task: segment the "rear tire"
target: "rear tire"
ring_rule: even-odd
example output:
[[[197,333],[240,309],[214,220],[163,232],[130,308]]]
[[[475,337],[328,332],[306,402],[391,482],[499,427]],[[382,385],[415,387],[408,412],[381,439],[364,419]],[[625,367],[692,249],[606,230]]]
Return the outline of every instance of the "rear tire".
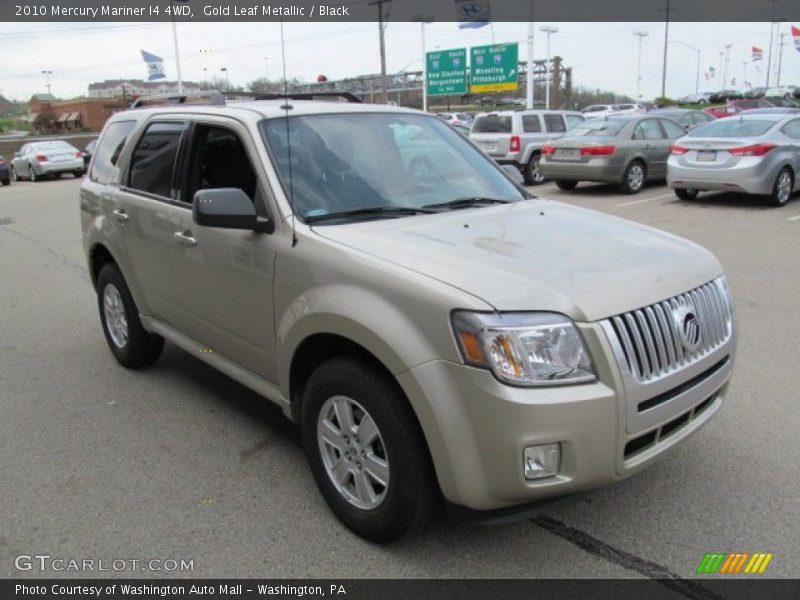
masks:
[[[784,167],[779,173],[776,179],[770,199],[772,205],[776,207],[785,206],[791,197],[794,185],[794,179],[792,171],[789,167]]]
[[[358,535],[373,542],[390,542],[413,530],[423,528],[436,513],[439,503],[439,493],[431,460],[419,423],[394,379],[366,363],[347,357],[336,357],[322,364],[310,376],[304,393],[301,422],[304,446],[311,470],[320,491],[337,518]]]
[[[82,170],[77,170],[73,172],[74,179],[75,178],[82,178],[84,173],[84,171]]]
[[[2,181],[2,185],[5,186],[9,186],[11,183],[11,179],[9,178],[10,179],[5,179]]]
[[[624,172],[622,181],[620,185],[620,189],[623,193],[632,195],[638,193],[643,189],[647,175],[647,171],[643,162],[639,160],[633,160],[627,167]]]
[[[142,326],[137,308],[125,280],[115,264],[109,263],[102,267],[97,281],[98,301],[102,327],[111,352],[120,364],[132,369],[148,366],[158,359],[163,349],[164,339],[160,336],[147,332]]]
[[[534,154],[530,159],[523,173],[526,184],[531,185],[538,185],[544,182],[545,178],[541,173],[539,168],[541,155],[539,154]]]
[[[678,188],[674,188],[674,192],[677,197],[682,200],[687,201],[696,199],[700,191],[696,189]]]
[[[558,188],[562,190],[569,191],[575,189],[578,183],[577,181],[563,180],[556,180],[556,184]]]

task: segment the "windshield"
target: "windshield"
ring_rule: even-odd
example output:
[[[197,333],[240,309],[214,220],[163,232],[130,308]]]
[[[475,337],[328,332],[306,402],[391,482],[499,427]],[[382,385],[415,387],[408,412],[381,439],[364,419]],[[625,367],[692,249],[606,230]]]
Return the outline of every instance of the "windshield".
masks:
[[[465,198],[485,198],[515,202],[526,196],[479,151],[449,126],[435,117],[411,114],[374,113],[314,115],[264,120],[261,124],[262,133],[287,195],[292,197],[295,213],[302,218],[377,208],[418,209]],[[287,146],[287,127],[291,145]]]
[[[688,135],[692,137],[754,137],[762,135],[768,131],[776,122],[772,120],[748,120],[732,118],[727,118],[707,123],[692,130]]]
[[[73,146],[66,142],[62,141],[51,141],[47,142],[40,142],[35,145],[36,149],[40,151],[69,151],[76,150]]]
[[[629,121],[624,119],[591,119],[585,121],[579,125],[570,130],[570,137],[585,136],[616,136]]]

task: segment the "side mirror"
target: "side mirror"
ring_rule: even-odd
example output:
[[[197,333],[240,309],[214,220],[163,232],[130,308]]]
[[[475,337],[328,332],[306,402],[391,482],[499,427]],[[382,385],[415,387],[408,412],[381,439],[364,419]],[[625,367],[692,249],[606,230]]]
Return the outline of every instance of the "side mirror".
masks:
[[[518,185],[524,185],[524,178],[520,171],[513,165],[506,164],[504,165],[500,165],[503,170],[512,180],[512,181]]]
[[[201,189],[194,194],[193,211],[193,220],[196,224],[207,227],[265,231],[269,220],[258,218],[253,202],[245,192],[237,188]]]

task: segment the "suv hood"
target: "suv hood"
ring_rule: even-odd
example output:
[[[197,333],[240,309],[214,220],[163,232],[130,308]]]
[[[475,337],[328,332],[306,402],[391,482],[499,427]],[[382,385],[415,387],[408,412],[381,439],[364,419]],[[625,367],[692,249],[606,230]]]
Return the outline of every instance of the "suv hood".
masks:
[[[423,274],[479,297],[499,311],[551,311],[565,314],[578,321],[593,321],[657,302],[694,288],[720,275],[723,270],[714,256],[699,245],[673,235],[619,218],[552,201],[528,200],[516,203],[434,214],[339,225],[314,226],[314,231],[325,238]]]

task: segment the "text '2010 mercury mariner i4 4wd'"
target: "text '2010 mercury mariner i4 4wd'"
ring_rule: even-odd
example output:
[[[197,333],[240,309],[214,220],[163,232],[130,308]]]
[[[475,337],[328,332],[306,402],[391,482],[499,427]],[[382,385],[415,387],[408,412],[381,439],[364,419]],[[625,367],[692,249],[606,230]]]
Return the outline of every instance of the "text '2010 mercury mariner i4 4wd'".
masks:
[[[300,98],[192,103],[183,97],[174,105],[140,107],[113,115],[105,127],[80,192],[82,232],[105,337],[115,358],[127,368],[144,367],[158,358],[166,339],[279,405],[288,418],[299,423],[311,471],[330,508],[348,527],[367,539],[386,542],[426,523],[442,503],[495,519],[532,513],[554,499],[620,480],[645,467],[703,426],[721,407],[734,361],[735,327],[730,291],[719,262],[703,247],[663,232],[580,208],[532,197],[477,147],[439,119],[410,109]],[[421,170],[412,167],[422,157],[431,168]]]

